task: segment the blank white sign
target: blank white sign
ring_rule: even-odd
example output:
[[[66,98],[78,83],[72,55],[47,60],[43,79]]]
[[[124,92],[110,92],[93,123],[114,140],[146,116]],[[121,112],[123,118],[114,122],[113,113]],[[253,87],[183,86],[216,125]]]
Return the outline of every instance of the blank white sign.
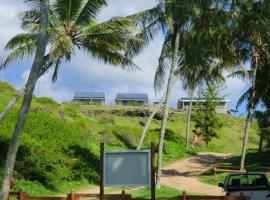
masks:
[[[151,165],[150,167],[151,159],[151,150],[128,150],[124,151],[104,151],[104,186],[108,186],[110,187],[115,186],[119,187],[132,186],[150,186],[151,182],[151,171],[150,173]]]

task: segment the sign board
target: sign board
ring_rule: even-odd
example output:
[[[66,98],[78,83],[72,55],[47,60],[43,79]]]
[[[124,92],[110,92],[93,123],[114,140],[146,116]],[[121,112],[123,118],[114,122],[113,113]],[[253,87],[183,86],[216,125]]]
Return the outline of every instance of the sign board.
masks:
[[[125,150],[123,151],[104,151],[104,186],[112,187],[114,186],[118,187],[133,186],[151,186],[151,150]]]

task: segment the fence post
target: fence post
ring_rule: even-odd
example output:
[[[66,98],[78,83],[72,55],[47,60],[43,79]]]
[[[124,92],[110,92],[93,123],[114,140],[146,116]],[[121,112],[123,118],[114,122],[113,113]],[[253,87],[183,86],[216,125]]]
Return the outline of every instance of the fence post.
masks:
[[[154,142],[151,142],[151,200],[155,200],[156,196],[155,198],[156,194],[155,196],[156,185],[155,170],[156,172],[155,167],[155,146]]]
[[[18,199],[20,200],[24,200],[25,194],[20,188],[20,190],[18,194]]]
[[[183,191],[182,196],[182,200],[187,200],[186,193],[186,191]]]
[[[216,168],[215,166],[213,170],[215,178],[217,178],[216,169]]]
[[[104,143],[100,143],[100,200],[103,200],[104,198],[104,159],[103,161],[104,157]]]
[[[240,200],[245,200],[244,195],[244,193],[242,191],[240,194]]]
[[[123,188],[121,195],[121,200],[126,200],[126,196],[125,191]]]
[[[75,194],[74,190],[71,190],[70,194],[67,196],[69,197],[68,200],[76,200]]]

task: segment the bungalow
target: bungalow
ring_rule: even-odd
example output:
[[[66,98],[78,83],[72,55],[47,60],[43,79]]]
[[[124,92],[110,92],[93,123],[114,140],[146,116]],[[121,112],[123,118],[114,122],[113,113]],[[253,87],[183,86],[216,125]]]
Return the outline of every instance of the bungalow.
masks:
[[[116,101],[116,105],[120,105],[129,106],[131,105],[136,106],[144,106],[148,105],[148,95],[144,93],[118,93],[116,96],[115,103]]]
[[[74,95],[73,100],[76,101],[77,101],[85,105],[105,105],[105,92],[74,92]]]
[[[216,107],[216,112],[219,113],[228,114],[230,113],[230,109],[228,105],[229,100],[227,100],[223,98],[219,99],[214,100],[217,101],[218,101],[218,105]],[[178,101],[178,109],[183,110],[188,110],[188,109],[191,99],[187,97],[180,97]],[[205,102],[206,100],[207,99],[203,98],[194,97],[192,101],[192,106],[196,106],[199,102]]]

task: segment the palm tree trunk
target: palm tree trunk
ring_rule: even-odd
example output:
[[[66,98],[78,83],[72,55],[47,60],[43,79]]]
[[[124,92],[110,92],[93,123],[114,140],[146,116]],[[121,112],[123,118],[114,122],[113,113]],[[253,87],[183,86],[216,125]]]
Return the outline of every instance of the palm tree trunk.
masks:
[[[263,132],[260,133],[260,138],[258,150],[258,153],[261,153],[262,151],[263,142],[264,136]]]
[[[246,152],[247,148],[249,131],[252,118],[252,114],[254,109],[254,105],[255,91],[256,78],[258,63],[259,56],[255,50],[254,49],[252,54],[253,58],[253,62],[252,64],[253,69],[252,82],[251,95],[250,104],[248,107],[248,111],[245,128],[244,133],[242,150],[240,166],[240,170],[244,170],[245,166],[245,162]]]
[[[169,100],[171,94],[172,86],[172,81],[174,70],[177,64],[177,56],[179,45],[180,34],[178,30],[177,29],[173,30],[176,31],[176,35],[174,43],[171,68],[168,79],[166,94],[165,103],[163,111],[163,117],[161,125],[160,136],[159,141],[158,154],[157,173],[157,181],[156,179],[157,188],[161,187],[160,186],[161,178],[161,172],[162,158],[163,150],[164,138],[166,129],[166,125],[168,116]]]
[[[14,168],[17,153],[19,145],[19,141],[22,134],[23,129],[28,112],[31,102],[35,86],[39,76],[40,69],[42,68],[44,61],[44,56],[46,48],[47,40],[47,34],[48,16],[49,0],[42,0],[40,10],[41,11],[40,22],[40,27],[37,41],[37,45],[36,54],[34,60],[28,80],[26,86],[25,93],[16,125],[13,134],[12,138],[10,142],[7,156],[5,166],[0,197],[1,200],[7,200],[10,188],[10,183]]]
[[[17,91],[17,92],[14,97],[10,100],[8,104],[1,114],[0,117],[0,125],[6,117],[7,115],[16,103],[17,101],[24,92],[24,88],[22,89]]]
[[[151,122],[155,115],[160,109],[160,107],[163,103],[165,99],[166,95],[166,93],[164,93],[157,106],[152,112],[148,119],[146,124],[145,125],[142,133],[138,144],[137,146],[137,150],[140,150],[142,145],[147,131],[149,126],[150,126]],[[174,85],[176,81],[176,80],[175,78],[172,82],[172,85]]]
[[[189,106],[187,114],[187,118],[186,129],[186,151],[188,148],[189,143],[189,139],[190,123],[190,119],[192,106],[194,93],[194,90],[192,90],[191,95]]]

